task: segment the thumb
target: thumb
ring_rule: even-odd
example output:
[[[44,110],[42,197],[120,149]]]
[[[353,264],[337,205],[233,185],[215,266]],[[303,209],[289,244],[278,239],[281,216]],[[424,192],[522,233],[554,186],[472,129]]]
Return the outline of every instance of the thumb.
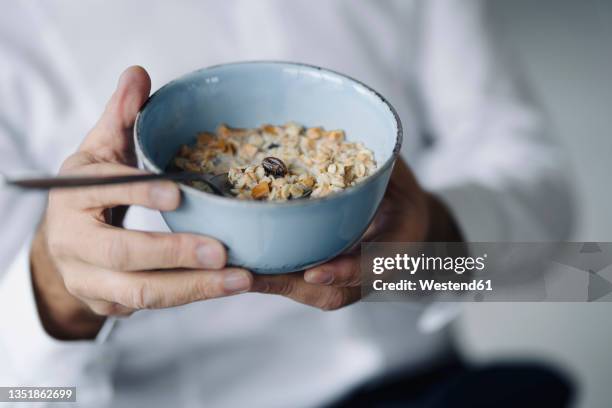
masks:
[[[116,89],[106,106],[104,113],[82,143],[79,150],[88,152],[110,161],[117,161],[131,165],[134,160],[132,132],[136,116],[141,107],[149,96],[151,84],[150,78],[145,69],[139,66],[133,66],[126,69],[121,75]]]

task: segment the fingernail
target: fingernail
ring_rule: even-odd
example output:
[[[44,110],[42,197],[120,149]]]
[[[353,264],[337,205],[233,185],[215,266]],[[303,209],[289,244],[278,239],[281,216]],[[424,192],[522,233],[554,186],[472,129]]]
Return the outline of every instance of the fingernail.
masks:
[[[238,272],[232,272],[225,277],[223,282],[224,288],[227,292],[232,293],[238,293],[247,291],[250,287],[251,282],[246,272]]]
[[[131,67],[123,71],[118,80],[116,89],[117,88],[118,89],[125,83],[129,81],[131,75],[133,78],[133,71],[134,73],[133,67]]]
[[[168,209],[173,208],[176,204],[177,192],[175,188],[163,185],[153,185],[150,190],[150,197],[154,205],[162,209]]]
[[[305,281],[309,283],[318,284],[330,284],[333,280],[333,276],[331,272],[327,270],[323,269],[318,269],[316,270],[312,270],[305,272],[304,277]]]
[[[117,82],[116,89],[119,89],[127,79],[128,75],[127,76],[127,71],[124,71],[119,77],[118,81]]]
[[[202,267],[208,268],[218,269],[224,267],[224,255],[220,245],[202,244],[196,248],[196,253],[198,260]]]

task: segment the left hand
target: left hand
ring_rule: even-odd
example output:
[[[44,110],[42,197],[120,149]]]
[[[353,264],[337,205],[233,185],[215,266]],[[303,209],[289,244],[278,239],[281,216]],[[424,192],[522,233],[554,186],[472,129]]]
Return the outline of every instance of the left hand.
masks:
[[[446,207],[435,197],[421,188],[413,174],[402,159],[398,159],[393,170],[386,193],[374,220],[364,235],[361,241],[398,242],[446,241],[460,241],[461,237],[457,225]],[[255,275],[253,287],[251,291],[255,292],[281,295],[302,303],[324,310],[335,310],[358,301],[361,297],[360,248],[357,244],[353,250],[326,263],[307,270],[302,273],[293,273],[278,275]]]

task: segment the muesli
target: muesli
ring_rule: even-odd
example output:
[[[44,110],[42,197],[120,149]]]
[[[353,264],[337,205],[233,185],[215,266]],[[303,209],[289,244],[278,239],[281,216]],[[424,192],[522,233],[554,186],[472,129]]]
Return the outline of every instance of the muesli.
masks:
[[[215,174],[228,173],[228,179],[232,186],[232,192],[238,199],[280,201],[311,197],[323,197],[359,183],[375,171],[376,165],[373,152],[360,143],[347,141],[343,130],[326,130],[321,127],[305,127],[293,122],[281,126],[267,125],[250,129],[232,128],[226,125],[220,125],[215,133],[199,132],[195,145],[183,145],[173,161],[174,166],[181,170]],[[193,186],[209,192],[209,188],[204,182],[193,182]]]

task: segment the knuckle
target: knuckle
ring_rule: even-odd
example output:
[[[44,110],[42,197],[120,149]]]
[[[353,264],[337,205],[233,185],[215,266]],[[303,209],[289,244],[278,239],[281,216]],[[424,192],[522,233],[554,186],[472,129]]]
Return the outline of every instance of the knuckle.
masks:
[[[131,304],[134,309],[151,309],[159,307],[159,297],[156,293],[153,287],[146,281],[143,281],[138,284],[132,289],[131,300]]]
[[[151,204],[151,188],[153,188],[152,183],[137,183],[124,186],[126,196],[129,201],[129,204],[140,204],[142,205]]]
[[[264,279],[260,277],[254,277],[252,287],[252,291],[265,294],[269,294],[273,293],[273,291],[270,284]]]
[[[214,298],[219,296],[219,295],[209,281],[205,279],[196,279],[193,285],[194,292],[197,300],[205,300]]]
[[[136,309],[147,309],[148,304],[150,296],[149,294],[150,290],[148,286],[145,282],[143,282],[133,288],[131,292],[131,299],[130,304]]]
[[[294,293],[295,289],[295,281],[292,279],[288,277],[289,278],[282,279],[279,284],[278,287],[278,294],[285,296],[288,296]]]
[[[345,282],[345,286],[350,287],[352,287],[360,285],[361,279],[361,277],[359,271],[354,269],[350,269],[352,270],[349,270],[345,277],[344,282]]]
[[[184,236],[180,234],[175,234],[167,237],[164,244],[165,250],[165,258],[169,265],[174,266],[179,266],[183,265],[184,258],[183,254],[185,249],[189,244],[189,240]]]
[[[336,270],[335,275],[337,276],[337,280],[344,286],[348,287],[355,286],[359,285],[361,280],[360,271],[358,261],[351,259],[346,259],[341,265],[341,267]]]
[[[327,311],[331,311],[336,310],[342,307],[346,304],[347,300],[346,296],[345,291],[338,289],[334,289],[330,291],[329,290],[328,294],[323,297],[320,305],[320,309]]]
[[[122,271],[126,270],[129,265],[129,260],[125,245],[123,239],[117,237],[116,239],[107,240],[106,249],[106,253],[104,254],[111,269]]]
[[[134,203],[138,203],[140,202],[139,198],[142,194],[142,190],[143,190],[149,187],[146,187],[148,186],[142,187],[138,185],[133,184],[129,185],[122,186],[123,190],[124,188],[124,193],[127,200],[130,204]]]
[[[84,199],[83,206],[94,207],[102,207],[102,203],[106,201],[104,198],[105,196],[105,192],[112,187],[106,186],[91,186],[88,190],[88,194],[84,195]]]

